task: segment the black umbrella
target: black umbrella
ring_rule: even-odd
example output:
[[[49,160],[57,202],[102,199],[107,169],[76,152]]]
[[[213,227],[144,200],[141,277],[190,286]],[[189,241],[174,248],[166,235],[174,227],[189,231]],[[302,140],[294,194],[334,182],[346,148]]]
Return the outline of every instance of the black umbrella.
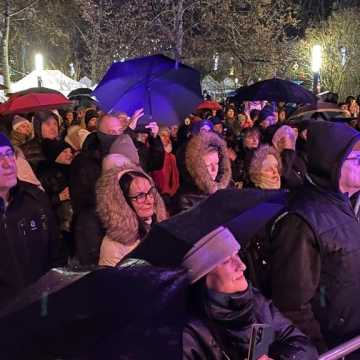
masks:
[[[240,103],[244,101],[257,101],[263,100],[279,102],[294,103],[300,103],[304,104],[311,103],[316,103],[317,99],[313,93],[302,86],[290,81],[274,78],[272,79],[264,80],[251,85],[240,88],[236,91],[236,95],[231,99],[234,101]]]
[[[88,96],[90,97],[92,93],[92,89],[88,88],[79,88],[72,91],[68,94],[68,98],[83,96]]]
[[[7,309],[0,316],[0,351],[2,360],[31,359],[69,359],[73,360],[106,359],[124,359],[141,360],[150,358],[159,359],[180,359],[182,355],[182,330],[186,320],[185,313],[185,304],[187,284],[186,273],[182,270],[163,270],[143,265],[123,268],[103,268],[90,272],[73,272],[62,269],[54,269],[29,288]]]
[[[230,190],[220,190],[193,208],[158,224],[154,225],[146,238],[128,257],[142,259],[147,261],[156,266],[172,267],[181,265],[183,257],[198,240],[220,226],[228,227],[243,247],[248,241],[285,207],[286,197],[284,191],[267,191],[254,189],[236,190]]]

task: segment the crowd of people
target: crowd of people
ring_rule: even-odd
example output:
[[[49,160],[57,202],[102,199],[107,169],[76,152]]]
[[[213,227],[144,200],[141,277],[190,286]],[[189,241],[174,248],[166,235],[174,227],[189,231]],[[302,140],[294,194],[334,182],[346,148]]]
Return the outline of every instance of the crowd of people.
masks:
[[[155,224],[184,216],[196,223],[196,207],[214,194],[229,189],[240,193],[250,188],[259,191],[284,193],[288,199],[286,209],[278,216],[270,220],[247,244],[242,244],[225,228],[219,228],[199,240],[205,247],[195,246],[184,258],[183,266],[188,269],[195,298],[200,300],[196,307],[198,316],[189,322],[184,331],[184,359],[244,359],[247,353],[252,324],[261,322],[272,326],[275,334],[269,355],[260,359],[317,359],[317,354],[360,334],[360,313],[357,305],[360,301],[360,197],[360,140],[359,103],[354,97],[350,97],[338,106],[347,116],[341,119],[324,119],[320,111],[298,121],[288,120],[294,108],[285,103],[247,102],[240,104],[225,102],[218,111],[210,108],[196,111],[180,124],[160,126],[155,122],[139,125],[144,112],[141,108],[133,114],[120,113],[103,113],[95,103],[64,110],[42,110],[34,113],[13,115],[8,118],[8,126],[0,136],[0,307],[4,308],[29,285],[34,283],[52,267],[65,266],[117,266],[141,244],[147,241],[147,236]],[[201,253],[205,248],[211,259],[204,262]]]

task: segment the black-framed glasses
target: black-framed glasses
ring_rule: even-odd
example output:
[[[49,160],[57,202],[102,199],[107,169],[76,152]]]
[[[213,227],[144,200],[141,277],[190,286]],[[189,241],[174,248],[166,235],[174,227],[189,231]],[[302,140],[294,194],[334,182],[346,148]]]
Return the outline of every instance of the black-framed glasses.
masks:
[[[11,149],[10,149],[3,153],[0,153],[0,161],[3,161],[6,157],[7,159],[11,159],[15,156],[15,152]]]
[[[133,196],[129,196],[130,200],[134,201],[138,203],[144,203],[149,196],[154,197],[156,193],[156,189],[155,187],[151,187],[146,193],[143,192]]]
[[[360,166],[360,154],[359,156],[351,157],[344,159],[347,160],[352,160],[352,161],[356,160],[357,162],[357,166]]]

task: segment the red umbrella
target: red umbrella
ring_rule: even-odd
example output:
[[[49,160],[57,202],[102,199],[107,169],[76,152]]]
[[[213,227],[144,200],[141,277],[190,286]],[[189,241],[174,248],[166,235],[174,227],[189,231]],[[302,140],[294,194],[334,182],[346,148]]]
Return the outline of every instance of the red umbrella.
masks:
[[[24,113],[47,109],[51,109],[72,104],[73,103],[64,96],[60,94],[52,93],[29,93],[25,95],[13,97],[3,104],[0,105],[0,113],[4,115],[18,113]]]
[[[197,110],[206,110],[204,109],[213,110],[221,110],[222,108],[220,104],[215,101],[211,101],[207,100],[199,104],[199,107],[198,105]]]

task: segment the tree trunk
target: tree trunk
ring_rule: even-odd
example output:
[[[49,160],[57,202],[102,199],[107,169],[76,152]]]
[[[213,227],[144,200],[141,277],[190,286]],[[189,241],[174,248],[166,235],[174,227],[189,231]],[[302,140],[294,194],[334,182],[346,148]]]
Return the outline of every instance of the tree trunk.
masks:
[[[184,1],[182,0],[178,0],[177,8],[176,9],[175,30],[175,60],[177,65],[180,61],[181,61],[182,57],[184,30],[183,32],[183,21],[184,9],[183,11]]]
[[[5,0],[4,26],[2,33],[1,40],[0,38],[1,44],[1,51],[2,49],[1,56],[1,65],[2,73],[4,77],[4,84],[9,90],[10,88],[10,79],[9,56],[9,45],[10,23],[10,5],[9,0]]]

